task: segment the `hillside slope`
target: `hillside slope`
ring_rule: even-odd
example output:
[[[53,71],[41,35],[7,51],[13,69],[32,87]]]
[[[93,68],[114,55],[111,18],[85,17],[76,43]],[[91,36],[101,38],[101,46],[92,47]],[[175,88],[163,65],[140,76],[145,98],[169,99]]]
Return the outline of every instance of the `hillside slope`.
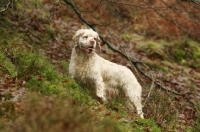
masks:
[[[134,112],[128,110],[124,104],[123,96],[103,105],[96,100],[94,95],[90,92],[90,88],[81,87],[77,84],[68,75],[68,64],[73,44],[71,40],[72,35],[80,28],[84,25],[75,15],[72,10],[67,12],[65,6],[56,6],[46,1],[40,1],[36,3],[28,1],[31,3],[16,3],[16,10],[8,10],[1,12],[0,17],[0,90],[1,95],[0,114],[0,130],[5,131],[103,131],[150,131],[154,132],[161,131],[199,131],[199,96],[192,94],[188,94],[186,99],[184,96],[178,96],[154,85],[151,85],[152,82],[136,71],[132,65],[124,58],[120,55],[108,49],[106,45],[102,43],[102,50],[98,51],[101,56],[109,60],[129,67],[134,73],[143,87],[143,99],[145,118],[144,120],[139,119]],[[103,30],[99,30],[106,40],[112,43],[114,47],[125,52],[135,60],[143,62],[146,66],[140,65],[144,72],[154,77],[156,81],[180,93],[190,92],[195,93],[200,93],[200,64],[199,66],[200,53],[199,42],[198,42],[184,35],[181,39],[172,40],[168,41],[164,40],[153,40],[131,32],[122,33],[117,29],[111,28],[112,34]],[[51,10],[57,10],[52,19],[51,18]],[[117,36],[118,43],[113,40],[113,36]]]

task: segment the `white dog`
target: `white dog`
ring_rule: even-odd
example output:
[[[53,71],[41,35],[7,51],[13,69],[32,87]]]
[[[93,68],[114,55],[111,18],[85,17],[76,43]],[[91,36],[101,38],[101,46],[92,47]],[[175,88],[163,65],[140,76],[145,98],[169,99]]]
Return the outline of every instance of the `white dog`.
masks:
[[[144,118],[143,115],[142,109],[141,98],[142,89],[135,76],[134,75],[127,67],[116,64],[104,59],[96,54],[95,51],[96,46],[97,46],[99,41],[100,41],[99,37],[97,33],[91,29],[79,29],[75,34],[72,39],[75,41],[75,45],[72,51],[71,58],[69,66],[69,74],[77,81],[84,84],[90,85],[90,86],[95,88],[97,96],[102,99],[103,102],[106,102],[108,98],[108,94],[106,93],[110,90],[108,89],[112,89],[116,90],[118,88],[122,89],[125,93],[125,95],[129,98],[131,102],[133,102],[137,110],[137,114],[142,118]]]

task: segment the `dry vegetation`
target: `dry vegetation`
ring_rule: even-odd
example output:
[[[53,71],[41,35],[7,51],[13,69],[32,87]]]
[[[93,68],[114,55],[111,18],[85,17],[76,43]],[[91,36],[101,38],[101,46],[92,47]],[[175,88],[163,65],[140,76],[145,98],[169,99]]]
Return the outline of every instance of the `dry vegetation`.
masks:
[[[140,68],[148,75],[164,86],[181,93],[197,93],[197,94],[177,95],[152,84],[152,81],[144,76],[139,72],[124,58],[120,55],[107,48],[106,44],[102,42],[102,50],[98,53],[105,58],[114,62],[128,66],[136,75],[143,87],[143,102],[144,106],[145,120],[138,119],[134,113],[125,108],[123,100],[119,98],[105,105],[100,104],[95,98],[92,93],[88,92],[87,88],[81,88],[72,80],[67,75],[68,62],[73,44],[71,38],[75,31],[82,27],[87,27],[85,23],[79,19],[77,15],[74,11],[65,1],[39,0],[35,2],[28,0],[16,0],[6,4],[0,3],[0,91],[0,130],[5,131],[86,131],[139,131],[200,131],[200,109],[198,105],[200,89],[200,46],[199,42],[200,34],[200,7],[199,3],[174,0],[170,1],[160,0],[151,0],[147,1],[127,0],[118,1],[112,0],[73,0],[73,3],[77,8],[85,20],[86,20],[115,48],[125,53],[132,59],[143,62],[146,66],[140,64]]]

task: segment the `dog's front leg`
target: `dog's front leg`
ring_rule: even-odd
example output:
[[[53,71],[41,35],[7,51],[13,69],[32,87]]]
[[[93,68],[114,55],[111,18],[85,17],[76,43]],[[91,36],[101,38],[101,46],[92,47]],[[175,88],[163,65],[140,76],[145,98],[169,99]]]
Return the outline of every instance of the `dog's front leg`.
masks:
[[[96,94],[104,103],[107,102],[105,91],[105,89],[103,79],[99,79],[98,81],[97,79],[95,84],[96,84],[95,88],[96,86]]]

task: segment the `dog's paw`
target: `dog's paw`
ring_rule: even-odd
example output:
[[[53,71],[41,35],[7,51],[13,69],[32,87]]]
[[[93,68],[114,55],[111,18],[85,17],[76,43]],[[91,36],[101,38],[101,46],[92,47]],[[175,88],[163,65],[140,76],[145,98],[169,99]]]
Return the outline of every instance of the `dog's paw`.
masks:
[[[96,96],[96,99],[101,103],[107,103],[107,99],[103,96],[103,97]]]

